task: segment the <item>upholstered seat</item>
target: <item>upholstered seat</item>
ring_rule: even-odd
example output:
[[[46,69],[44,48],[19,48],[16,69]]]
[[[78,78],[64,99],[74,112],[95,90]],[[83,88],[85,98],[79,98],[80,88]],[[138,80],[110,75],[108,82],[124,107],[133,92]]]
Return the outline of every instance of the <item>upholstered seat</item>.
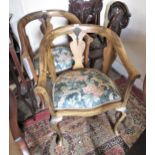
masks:
[[[76,70],[68,72],[65,73],[59,76],[56,81],[53,90],[53,96],[54,108],[58,110],[63,109],[90,109],[98,107],[104,104],[106,104],[119,101],[121,100],[121,97],[115,85],[109,77],[97,70],[93,69],[84,69],[80,70]]]
[[[54,57],[54,62],[56,70],[57,73],[67,70],[71,68],[72,68],[73,62],[72,55],[69,47],[62,46],[59,46],[52,48],[51,51]],[[36,72],[38,72],[39,64],[39,60],[37,59],[39,58],[35,59],[35,68]]]

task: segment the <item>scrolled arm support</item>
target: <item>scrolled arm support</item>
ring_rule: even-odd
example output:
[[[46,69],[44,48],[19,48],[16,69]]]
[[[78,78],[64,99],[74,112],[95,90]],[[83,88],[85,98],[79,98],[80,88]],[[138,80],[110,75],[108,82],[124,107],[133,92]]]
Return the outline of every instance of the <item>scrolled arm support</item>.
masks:
[[[47,106],[49,110],[51,115],[54,115],[55,112],[54,111],[53,104],[48,94],[48,93],[45,88],[41,87],[42,86],[38,86],[36,87],[35,87],[34,91],[37,96],[38,93],[38,96],[41,95],[43,96],[45,105]]]
[[[123,65],[127,71],[129,76],[128,77],[128,81],[127,88],[126,88],[124,96],[123,101],[124,106],[126,106],[127,102],[129,98],[130,93],[132,86],[134,83],[136,79],[140,77],[140,75],[134,66],[130,61],[131,60],[129,60],[124,47],[122,42],[119,36],[114,32],[109,29],[108,28],[106,32],[108,36],[108,40],[110,40],[110,42],[111,42],[115,52],[117,53]]]
[[[137,76],[132,76],[128,78],[128,83],[124,94],[123,103],[124,108],[127,104],[128,98],[129,100],[131,90],[134,83],[136,79],[140,77],[140,75],[135,75]]]

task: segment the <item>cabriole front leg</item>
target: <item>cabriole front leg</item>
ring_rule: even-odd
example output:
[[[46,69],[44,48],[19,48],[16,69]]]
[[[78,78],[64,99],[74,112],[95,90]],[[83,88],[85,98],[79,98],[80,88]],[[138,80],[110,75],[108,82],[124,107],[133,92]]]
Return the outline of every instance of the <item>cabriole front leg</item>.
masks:
[[[119,136],[118,128],[123,120],[126,118],[126,114],[127,110],[126,107],[123,107],[115,110],[121,112],[121,116],[120,117],[117,121],[114,127],[114,132],[116,136]]]
[[[60,129],[59,122],[62,121],[63,118],[61,117],[52,117],[50,121],[50,124],[53,130],[54,129],[56,131],[57,135],[56,140],[56,144],[59,144],[57,145],[62,146],[63,142],[63,137]]]

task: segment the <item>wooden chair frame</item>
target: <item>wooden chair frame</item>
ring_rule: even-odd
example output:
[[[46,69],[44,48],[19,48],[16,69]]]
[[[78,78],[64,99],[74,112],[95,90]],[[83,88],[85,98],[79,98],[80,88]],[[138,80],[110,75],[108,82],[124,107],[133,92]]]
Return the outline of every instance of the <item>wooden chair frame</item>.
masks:
[[[39,19],[42,22],[41,29],[44,34],[51,30],[53,30],[53,27],[50,21],[52,17],[63,17],[67,19],[71,24],[80,24],[80,20],[74,15],[73,14],[66,11],[60,10],[47,10],[45,11],[40,11],[31,13],[25,16],[19,21],[18,26],[18,31],[21,43],[21,57],[22,61],[21,62],[25,63],[28,68],[28,69],[30,72],[31,79],[34,79],[35,83],[37,83],[38,77],[35,71],[33,63],[34,55],[32,51],[28,37],[27,37],[25,29],[26,25],[32,21]],[[92,40],[89,36],[86,36],[86,38],[88,46],[89,48],[89,44],[93,41]],[[86,48],[86,51],[90,50]]]
[[[122,115],[116,123],[114,129],[115,134],[118,135],[118,127],[122,121],[123,121],[126,116],[126,109],[127,101],[128,101],[131,89],[134,82],[140,76],[138,72],[129,60],[121,40],[117,34],[111,30],[107,28],[99,26],[84,24],[78,25],[78,26],[78,27],[84,34],[91,33],[96,33],[102,37],[106,37],[107,39],[112,45],[116,53],[119,57],[127,71],[129,76],[128,77],[128,83],[125,92],[121,101],[108,104],[105,104],[99,107],[93,109],[87,110],[55,110],[53,107],[53,103],[46,90],[46,79],[47,69],[51,75],[51,79],[54,83],[57,77],[55,70],[53,59],[53,57],[49,49],[50,49],[50,43],[57,37],[61,35],[68,34],[71,36],[74,32],[77,26],[77,25],[70,25],[68,26],[49,31],[49,33],[45,35],[41,43],[39,50],[39,78],[37,86],[35,89],[36,94],[42,94],[44,98],[45,102],[48,107],[53,119],[55,119],[55,120],[50,122],[56,126],[56,130],[59,136],[62,138],[59,128],[58,123],[60,120],[56,121],[55,116],[56,117],[60,117],[61,118],[64,116],[79,116],[88,117],[100,114],[109,110],[114,109],[117,111],[121,112]],[[73,42],[81,42],[79,41],[83,39],[79,37],[79,39],[77,40],[73,40]],[[102,72],[106,73],[107,68],[104,68]],[[105,61],[103,61],[103,66],[107,66]],[[85,59],[89,59],[87,54]],[[81,67],[77,66],[76,69],[81,68]],[[75,62],[79,60],[75,58]],[[74,57],[74,52],[73,55]]]

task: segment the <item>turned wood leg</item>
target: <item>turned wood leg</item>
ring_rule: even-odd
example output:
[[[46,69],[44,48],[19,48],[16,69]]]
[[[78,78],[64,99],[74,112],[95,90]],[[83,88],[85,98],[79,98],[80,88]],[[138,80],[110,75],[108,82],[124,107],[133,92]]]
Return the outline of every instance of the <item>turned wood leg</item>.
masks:
[[[57,145],[62,146],[63,142],[63,137],[60,129],[59,122],[62,121],[63,118],[61,117],[52,117],[52,118],[50,122],[52,129],[54,129],[56,131],[57,135],[56,140],[56,144],[59,144]]]
[[[114,127],[114,132],[117,137],[119,135],[118,128],[121,123],[126,117],[126,107],[123,107],[115,110],[121,112],[121,116],[117,121]]]

